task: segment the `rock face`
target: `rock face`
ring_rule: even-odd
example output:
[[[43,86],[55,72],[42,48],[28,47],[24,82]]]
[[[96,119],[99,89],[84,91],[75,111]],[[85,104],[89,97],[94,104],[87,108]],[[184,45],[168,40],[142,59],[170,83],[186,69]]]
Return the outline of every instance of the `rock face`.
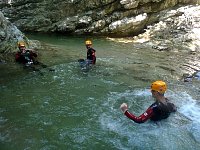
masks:
[[[178,49],[182,46],[182,50],[190,51],[188,53],[193,54],[197,53],[200,48],[199,45],[200,37],[199,39],[200,26],[199,21],[200,23],[200,6],[181,6],[183,7],[179,7],[172,9],[167,9],[160,12],[156,15],[159,21],[152,26],[147,26],[147,28],[144,33],[138,35],[138,36],[134,37],[135,41],[148,42],[152,45],[152,48],[157,49],[161,51],[165,50]],[[183,48],[183,44],[185,45]]]
[[[14,26],[11,22],[6,19],[2,13],[1,11],[0,13],[0,44],[1,42],[0,47],[0,53],[8,53],[13,51],[17,49],[17,42],[21,40],[26,40],[26,38],[22,32],[18,30],[16,26]]]
[[[12,22],[22,31],[47,32],[58,32],[68,34],[85,34],[113,36],[132,36],[142,32],[147,25],[157,21],[156,17],[152,20],[152,15],[157,12],[176,5],[179,3],[200,3],[199,0],[44,0],[5,0],[0,2],[0,8],[4,15]]]
[[[200,19],[200,5],[195,6],[189,5],[188,6],[184,6],[173,8],[167,9],[160,12],[156,15],[159,21],[153,25],[147,27],[144,33],[138,35],[132,38],[129,38],[129,42],[133,42],[140,43],[146,47],[152,48],[161,51],[172,51],[178,54],[179,52],[187,54],[179,60],[178,65],[182,60],[182,65],[179,67],[180,71],[184,70],[184,75],[183,77],[185,82],[200,80],[200,65],[199,60],[200,44],[200,23],[199,25]]]

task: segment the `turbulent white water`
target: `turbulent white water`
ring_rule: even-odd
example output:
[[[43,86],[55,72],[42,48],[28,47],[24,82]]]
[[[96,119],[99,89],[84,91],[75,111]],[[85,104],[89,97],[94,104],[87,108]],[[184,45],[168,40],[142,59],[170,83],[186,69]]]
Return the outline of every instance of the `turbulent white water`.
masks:
[[[181,78],[183,71],[179,68],[188,54],[182,53],[157,51],[140,44],[130,44],[118,43],[102,38],[94,38],[94,47],[97,51],[97,65],[87,72],[82,71],[77,61],[80,57],[84,58],[86,54],[83,37],[73,37],[36,35],[31,37],[33,39],[38,39],[54,48],[53,52],[42,52],[41,60],[56,71],[49,71],[49,68],[44,68],[37,72],[24,70],[19,66],[12,68],[10,72],[14,72],[14,76],[4,77],[7,80],[2,80],[0,88],[1,93],[0,110],[0,145],[2,149],[66,149],[66,147],[70,149],[158,149],[192,149],[196,150],[200,148],[199,125],[199,81],[197,80],[185,84]],[[149,87],[152,82],[159,79],[165,80],[168,85],[168,90],[166,95],[178,108],[178,112],[173,114],[167,119],[156,124],[150,121],[143,124],[137,124],[126,118],[119,108],[121,103],[126,102],[129,106],[129,110],[138,116],[145,111],[154,101],[150,92]],[[8,69],[3,69],[3,73],[6,74]]]

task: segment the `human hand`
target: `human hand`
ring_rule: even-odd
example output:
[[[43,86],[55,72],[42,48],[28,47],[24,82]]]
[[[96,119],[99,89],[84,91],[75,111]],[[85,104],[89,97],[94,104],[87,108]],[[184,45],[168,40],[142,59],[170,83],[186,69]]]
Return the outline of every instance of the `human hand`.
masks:
[[[128,105],[126,103],[122,103],[120,107],[120,108],[124,114],[128,109]]]

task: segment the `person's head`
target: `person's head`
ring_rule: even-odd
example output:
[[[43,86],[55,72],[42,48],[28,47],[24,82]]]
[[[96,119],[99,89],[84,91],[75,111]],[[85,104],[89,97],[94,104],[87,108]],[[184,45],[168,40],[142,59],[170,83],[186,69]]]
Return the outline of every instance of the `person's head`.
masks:
[[[86,40],[85,42],[86,48],[90,48],[92,45],[92,41],[90,40]]]
[[[24,42],[18,42],[18,47],[21,52],[25,51],[26,47]]]
[[[156,81],[151,84],[151,89],[152,95],[155,99],[157,96],[164,96],[165,91],[166,93],[167,87],[167,86],[165,82],[160,80]]]

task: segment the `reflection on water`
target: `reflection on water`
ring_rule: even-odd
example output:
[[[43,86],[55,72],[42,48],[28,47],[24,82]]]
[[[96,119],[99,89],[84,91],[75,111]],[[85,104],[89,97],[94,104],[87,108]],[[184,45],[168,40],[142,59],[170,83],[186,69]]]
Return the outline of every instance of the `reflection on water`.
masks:
[[[55,55],[41,55],[46,64],[50,61],[51,67],[56,71],[50,72],[45,68],[41,69],[42,75],[37,72],[30,72],[22,73],[21,68],[16,68],[11,71],[16,71],[16,77],[2,77],[8,79],[4,83],[2,79],[0,89],[1,93],[0,110],[0,143],[1,149],[67,149],[107,149],[192,149],[199,149],[200,145],[200,130],[198,117],[200,119],[199,98],[199,83],[192,83],[185,84],[178,80],[181,74],[178,63],[179,56],[176,57],[168,52],[158,52],[146,47],[138,45],[118,43],[112,42],[102,38],[93,38],[94,47],[97,51],[97,64],[88,72],[82,71],[77,61],[80,57],[84,58],[86,51],[84,45],[84,38],[80,37],[69,37],[55,36],[49,37],[44,35],[30,38],[37,39],[55,48]],[[124,102],[128,103],[131,111],[139,116],[153,101],[149,90],[149,86],[151,82],[158,79],[164,79],[168,84],[169,89],[166,96],[174,102],[178,107],[178,112],[172,115],[166,120],[164,120],[157,124],[149,121],[143,124],[137,124],[126,118],[119,109],[120,104]]]

